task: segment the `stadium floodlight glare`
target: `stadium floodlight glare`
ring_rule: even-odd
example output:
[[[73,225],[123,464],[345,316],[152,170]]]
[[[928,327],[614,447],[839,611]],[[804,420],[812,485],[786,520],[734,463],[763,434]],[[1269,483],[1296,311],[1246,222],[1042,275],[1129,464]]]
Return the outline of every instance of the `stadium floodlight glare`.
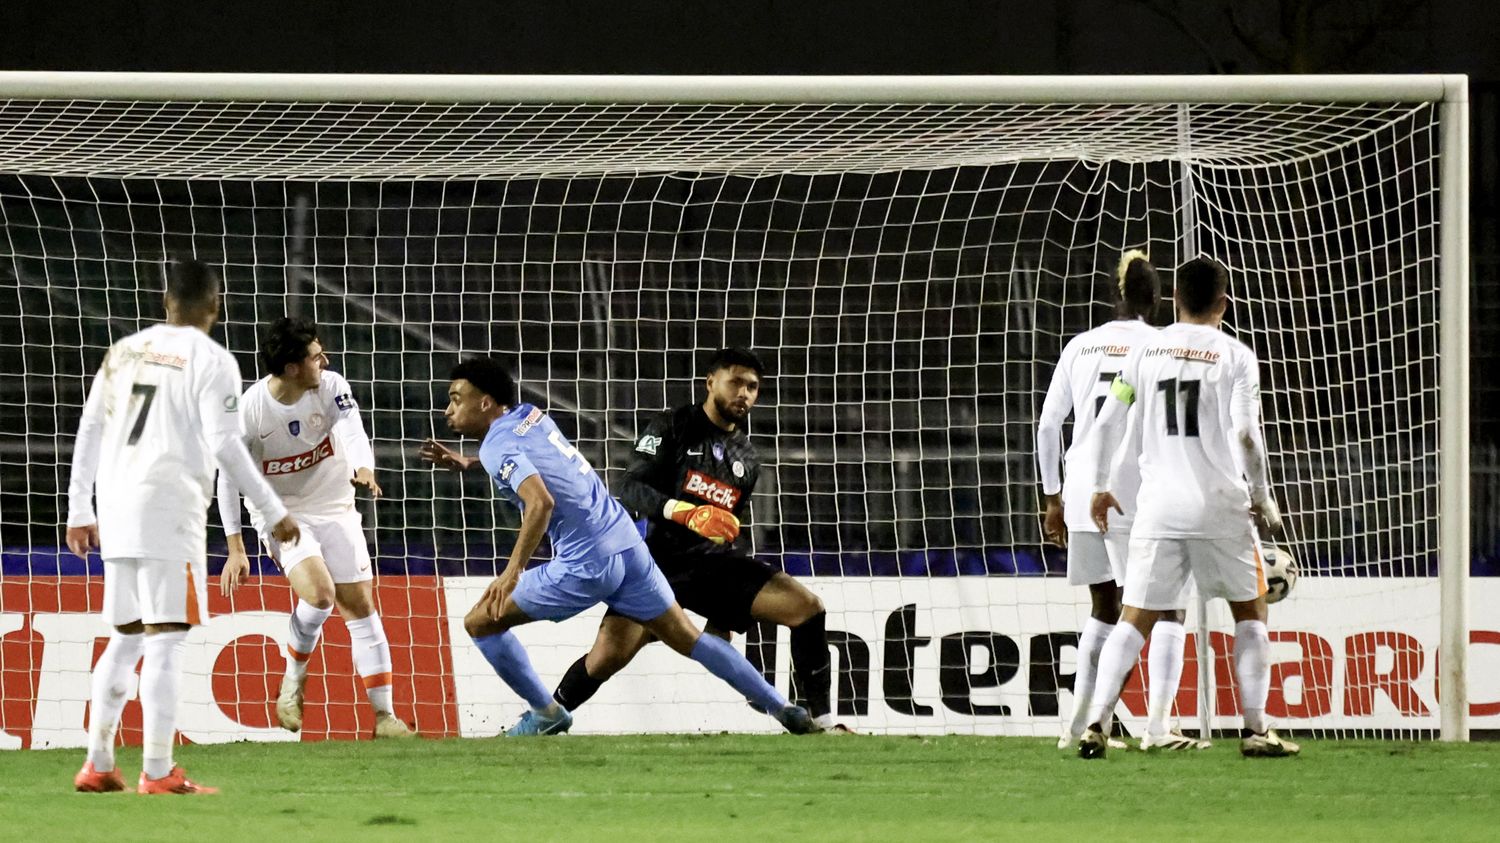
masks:
[[[1041,549],[1032,431],[1061,343],[1107,317],[1109,274],[1123,248],[1142,247],[1164,271],[1201,252],[1221,259],[1232,273],[1228,329],[1258,352],[1272,474],[1301,574],[1295,593],[1270,611],[1282,726],[1320,734],[1467,737],[1468,446],[1467,83],[1463,76],[1016,77],[470,77],[0,72],[0,272],[4,277],[0,509],[7,591],[0,618],[83,611],[88,597],[58,545],[72,438],[86,385],[110,342],[160,317],[158,261],[185,252],[225,267],[225,342],[252,377],[257,326],[290,311],[313,317],[367,415],[387,496],[367,511],[398,674],[408,671],[418,729],[449,734],[490,734],[520,711],[471,653],[457,621],[509,545],[514,523],[484,485],[433,472],[411,455],[421,438],[448,437],[439,414],[448,368],[463,355],[496,352],[516,360],[525,399],[546,405],[598,469],[612,476],[627,466],[634,436],[653,412],[700,398],[701,363],[722,343],[751,345],[772,361],[765,393],[748,426],[766,462],[749,529],[758,552],[808,580],[830,609],[840,715],[865,730],[1054,735],[1084,596],[1054,578],[1027,577],[1057,563]],[[645,655],[579,713],[577,731],[765,727],[684,660]],[[286,590],[273,579],[243,614],[210,629],[195,662],[207,715],[183,728],[196,741],[282,738],[264,729],[255,683],[229,674],[278,673],[275,644],[279,620],[253,612]],[[86,661],[41,658],[49,695],[27,724],[33,746],[80,743],[92,627],[55,634]],[[1184,678],[1185,726],[1237,727],[1224,664],[1227,611],[1195,606],[1198,690]],[[552,682],[592,641],[594,618],[523,631],[543,678]],[[333,669],[308,700],[327,699],[329,722],[354,722],[360,698]],[[786,676],[786,648],[752,635],[765,668]],[[18,725],[0,721],[0,746],[20,746]]]

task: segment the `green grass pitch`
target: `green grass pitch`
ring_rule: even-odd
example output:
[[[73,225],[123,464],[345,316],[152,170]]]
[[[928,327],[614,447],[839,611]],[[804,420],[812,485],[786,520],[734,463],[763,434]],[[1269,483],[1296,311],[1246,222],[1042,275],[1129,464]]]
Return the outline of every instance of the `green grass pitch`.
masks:
[[[786,840],[1110,840],[1500,840],[1500,745],[1308,741],[1301,759],[1243,760],[1229,739],[1202,753],[1150,755],[1115,751],[1104,761],[1084,761],[1055,749],[1052,741],[1019,738],[821,737],[710,735],[457,740],[392,743],[247,744],[180,748],[177,757],[193,778],[224,789],[218,797],[153,797],[73,794],[70,780],[84,758],[81,750],[0,752],[0,838],[14,840],[243,840],[316,839],[401,840],[690,840],[699,843]],[[131,785],[139,771],[139,750],[121,750],[120,765]]]

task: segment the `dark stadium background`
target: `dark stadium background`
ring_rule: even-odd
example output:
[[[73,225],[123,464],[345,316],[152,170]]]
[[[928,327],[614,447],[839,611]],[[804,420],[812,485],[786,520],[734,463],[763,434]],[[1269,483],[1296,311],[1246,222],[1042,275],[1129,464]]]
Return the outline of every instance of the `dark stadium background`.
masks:
[[[1500,242],[1500,238],[1500,33],[1500,4],[1451,0],[1275,0],[1254,4],[1214,0],[1081,0],[1077,2],[779,2],[700,4],[453,2],[439,4],[263,2],[229,12],[212,3],[72,1],[0,4],[0,69],[275,72],[791,74],[1059,74],[1104,73],[1461,72],[1471,74],[1473,505],[1476,573],[1500,572]],[[22,371],[42,374],[24,346],[7,337],[0,345],[0,428],[15,431],[29,393]],[[56,491],[35,478],[28,501],[16,500],[16,485],[5,483],[6,512],[28,511],[31,524],[46,524]],[[953,500],[953,514],[934,509],[934,529],[963,530],[962,501]],[[786,416],[781,425],[805,424],[805,434],[831,435],[835,420]],[[850,536],[785,537],[788,546],[851,545]],[[0,458],[10,474],[26,461],[10,437]],[[231,303],[231,318],[250,319],[250,302]],[[56,538],[6,534],[4,544]],[[102,343],[101,337],[54,337],[50,341]],[[74,419],[58,418],[58,436],[69,437]],[[372,285],[413,281],[370,277],[354,281]],[[369,237],[349,248],[391,248]],[[870,511],[861,520],[878,525],[890,514]],[[890,543],[886,537],[865,535],[872,550]],[[327,206],[358,204],[355,197],[333,197]],[[400,339],[370,335],[370,347]],[[620,373],[649,380],[662,372]],[[803,515],[800,523],[834,521]],[[555,283],[588,283],[582,276]],[[332,237],[312,248],[331,248]],[[1012,438],[1022,431],[992,432]]]

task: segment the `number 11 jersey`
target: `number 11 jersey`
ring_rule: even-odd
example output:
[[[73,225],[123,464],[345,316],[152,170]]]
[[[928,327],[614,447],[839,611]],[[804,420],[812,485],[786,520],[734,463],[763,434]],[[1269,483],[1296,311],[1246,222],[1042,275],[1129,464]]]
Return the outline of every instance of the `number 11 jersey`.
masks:
[[[1251,349],[1216,328],[1179,322],[1163,329],[1154,339],[1133,349],[1119,376],[1134,398],[1131,435],[1124,447],[1132,447],[1131,439],[1139,443],[1140,484],[1132,536],[1155,538],[1225,538],[1243,535],[1249,522],[1250,493],[1244,475],[1242,449],[1235,437],[1259,424],[1259,378],[1257,358]]]

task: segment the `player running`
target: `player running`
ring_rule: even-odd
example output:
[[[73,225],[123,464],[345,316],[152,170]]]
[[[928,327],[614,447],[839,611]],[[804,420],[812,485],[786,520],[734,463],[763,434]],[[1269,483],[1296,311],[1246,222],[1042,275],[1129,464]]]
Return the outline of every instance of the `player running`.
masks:
[[[1089,462],[1096,420],[1114,379],[1132,347],[1152,341],[1159,332],[1148,323],[1160,304],[1160,278],[1144,252],[1133,250],[1123,254],[1116,272],[1118,293],[1117,319],[1076,336],[1064,346],[1044,402],[1037,432],[1037,454],[1045,501],[1044,532],[1048,540],[1067,549],[1069,583],[1088,586],[1093,607],[1078,642],[1074,687],[1074,710],[1058,741],[1058,749],[1072,748],[1085,731],[1100,651],[1119,618],[1130,531],[1140,478],[1133,462],[1124,466],[1115,484],[1116,497],[1131,510],[1102,534],[1089,513],[1095,469]],[[1179,686],[1183,667],[1185,600],[1181,597],[1153,626],[1148,657],[1149,696],[1147,732],[1140,742],[1141,749],[1184,750],[1208,746],[1169,729],[1168,720]],[[1074,419],[1072,443],[1064,457],[1067,471],[1063,479],[1058,472],[1063,423],[1071,412]]]
[[[407,738],[415,734],[394,715],[392,694],[393,676],[389,643],[373,601],[371,562],[355,500],[354,485],[365,486],[376,499],[383,493],[373,474],[374,455],[347,380],[327,368],[328,360],[313,323],[301,318],[279,318],[265,330],[259,354],[268,374],[246,390],[241,400],[241,436],[271,486],[280,494],[300,528],[303,540],[286,547],[272,537],[266,542],[270,554],[282,569],[299,600],[290,616],[286,669],[275,709],[280,726],[295,733],[302,727],[308,665],[324,624],[337,604],[351,638],[354,664],[361,677],[375,717],[373,732],[375,738]],[[242,533],[239,489],[233,477],[220,473],[219,506],[230,554],[220,580],[222,594],[228,595],[248,576],[249,562]],[[267,536],[265,514],[251,501],[251,520],[260,536]]]
[[[464,361],[453,370],[445,416],[454,432],[482,439],[478,458],[468,458],[430,439],[421,450],[423,458],[445,468],[462,471],[480,465],[495,484],[500,497],[519,506],[523,518],[508,565],[465,617],[465,629],[503,681],[532,707],[507,734],[550,734],[568,730],[573,715],[553,698],[536,675],[523,646],[509,630],[534,620],[563,621],[601,602],[639,623],[675,650],[699,662],[792,732],[805,733],[815,728],[806,710],[791,704],[724,640],[698,631],[673,599],[669,586],[624,508],[612,497],[592,467],[543,411],[529,404],[517,404],[517,388],[506,367],[493,357]],[[553,557],[548,563],[522,572],[545,533],[550,537]],[[707,507],[697,517],[713,516]]]
[[[1086,758],[1103,757],[1106,751],[1102,720],[1112,708],[1146,635],[1162,612],[1175,608],[1190,573],[1205,596],[1226,598],[1236,623],[1234,661],[1244,721],[1240,752],[1249,758],[1297,755],[1299,746],[1279,738],[1265,715],[1270,669],[1265,581],[1253,519],[1271,533],[1280,527],[1280,515],[1269,486],[1266,451],[1260,430],[1258,361],[1252,350],[1219,330],[1227,304],[1228,271],[1217,261],[1197,257],[1177,269],[1175,300],[1179,321],[1132,350],[1099,417],[1091,455],[1097,468],[1091,510],[1101,532],[1108,534],[1108,510],[1122,511],[1112,489],[1125,463],[1138,459],[1141,482],[1137,498],[1138,511],[1130,540],[1122,619],[1104,644],[1079,756]]]
[[[126,785],[115,765],[114,742],[131,675],[141,660],[139,692],[143,715],[143,768],[136,790],[142,794],[212,794],[218,790],[191,782],[172,759],[184,642],[191,628],[207,620],[207,513],[216,465],[245,488],[280,542],[294,546],[300,530],[270,486],[259,475],[239,438],[240,371],[232,355],[207,335],[220,315],[220,283],[212,268],[196,261],[173,261],[167,268],[165,305],[168,320],[115,342],[109,349],[89,391],[79,427],[70,481],[67,545],[83,559],[97,545],[104,560],[104,615],[114,630],[92,673],[88,760],[73,782],[79,792],[120,792]],[[97,494],[98,518],[91,500]]]
[[[826,613],[820,599],[798,581],[734,547],[760,472],[759,456],[742,428],[757,399],[765,372],[761,359],[745,348],[726,348],[716,352],[708,364],[706,400],[663,413],[652,421],[635,444],[636,461],[616,488],[625,507],[648,516],[647,546],[682,606],[707,618],[709,632],[729,639],[731,632],[745,633],[752,621],[769,621],[791,628],[792,668],[819,731],[848,733],[850,729],[833,721],[831,710],[831,661],[826,632]],[[606,680],[623,668],[654,638],[641,624],[611,609],[602,620],[593,648],[569,668],[552,696],[572,712],[593,696]]]

